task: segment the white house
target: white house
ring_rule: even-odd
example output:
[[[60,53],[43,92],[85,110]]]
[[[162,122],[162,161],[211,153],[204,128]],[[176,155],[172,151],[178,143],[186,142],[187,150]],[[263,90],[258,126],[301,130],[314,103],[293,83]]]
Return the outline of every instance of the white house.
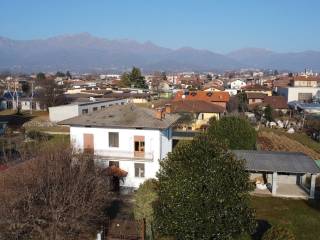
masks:
[[[237,79],[235,80],[230,82],[229,84],[231,89],[233,89],[240,90],[241,88],[246,86],[246,83],[243,81],[239,79]]]
[[[120,186],[136,188],[148,178],[155,178],[156,174],[159,169],[159,160],[163,159],[168,153],[172,151],[172,127],[178,119],[178,115],[167,113],[161,108],[157,110],[139,107],[133,104],[111,106],[103,111],[96,112],[62,121],[59,124],[70,126],[70,135],[71,141],[74,147],[79,150],[92,152],[95,156],[96,162],[106,167],[116,166],[119,170],[127,172],[126,176],[123,181],[119,182]]]
[[[35,98],[27,97],[25,98],[21,98],[20,97],[19,102],[21,109],[22,110],[29,111],[27,110],[44,111],[47,109],[44,103],[43,105],[40,100]]]
[[[298,101],[312,101],[313,97],[314,99],[319,92],[320,94],[320,87],[284,87],[282,88],[278,88],[277,91],[278,94],[283,96],[286,97],[287,101],[287,102]]]
[[[55,122],[63,121],[63,120],[82,115],[101,110],[114,105],[123,105],[128,103],[130,99],[124,98],[116,98],[100,99],[90,98],[90,100],[87,100],[83,102],[74,102],[70,104],[51,107],[49,107],[49,117],[50,121]]]

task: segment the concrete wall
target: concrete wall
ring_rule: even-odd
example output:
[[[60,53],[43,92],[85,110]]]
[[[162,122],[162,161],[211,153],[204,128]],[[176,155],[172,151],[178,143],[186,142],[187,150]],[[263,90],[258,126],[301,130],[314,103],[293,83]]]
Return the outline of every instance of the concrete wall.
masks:
[[[83,136],[85,133],[94,135],[94,150],[96,155],[105,156],[109,159],[104,162],[104,166],[107,167],[111,158],[114,161],[119,161],[119,167],[128,172],[128,174],[124,182],[120,184],[123,186],[136,188],[147,179],[156,177],[156,173],[159,169],[159,159],[166,157],[167,153],[172,151],[172,141],[171,137],[172,133],[171,129],[166,131],[152,130],[128,129],[102,128],[70,127],[70,139],[75,148],[83,151]],[[134,136],[144,136],[145,140],[145,154],[147,159],[134,159]],[[119,132],[119,148],[109,147],[108,132]],[[145,177],[143,178],[135,177],[134,163],[145,163]]]

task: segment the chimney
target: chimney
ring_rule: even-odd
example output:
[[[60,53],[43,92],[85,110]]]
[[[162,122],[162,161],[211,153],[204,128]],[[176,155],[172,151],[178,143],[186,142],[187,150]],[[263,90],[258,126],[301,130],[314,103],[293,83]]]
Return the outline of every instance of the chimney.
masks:
[[[166,104],[165,107],[165,112],[168,114],[172,113],[172,108],[171,104]]]
[[[155,116],[157,120],[158,119],[161,120],[165,118],[165,113],[164,108],[160,107],[161,108],[156,108]]]

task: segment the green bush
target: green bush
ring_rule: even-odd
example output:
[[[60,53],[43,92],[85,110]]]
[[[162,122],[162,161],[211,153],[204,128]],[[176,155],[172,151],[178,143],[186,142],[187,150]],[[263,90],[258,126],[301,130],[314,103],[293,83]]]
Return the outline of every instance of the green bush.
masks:
[[[145,219],[146,223],[146,235],[147,239],[152,239],[153,233],[152,226],[154,217],[153,204],[157,199],[157,191],[156,193],[157,185],[157,181],[154,179],[149,179],[139,186],[139,187],[134,197],[134,216],[136,220],[140,220]]]
[[[31,130],[27,132],[27,137],[34,140],[39,141],[46,141],[50,139],[50,135],[36,130]]]
[[[295,237],[293,233],[288,229],[284,227],[279,226],[276,226],[272,227],[263,235],[262,240],[295,240]]]

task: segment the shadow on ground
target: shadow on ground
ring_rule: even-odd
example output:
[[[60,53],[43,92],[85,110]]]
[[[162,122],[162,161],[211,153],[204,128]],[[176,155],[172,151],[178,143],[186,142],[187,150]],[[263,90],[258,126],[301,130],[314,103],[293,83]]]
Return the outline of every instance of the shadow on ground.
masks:
[[[254,240],[261,240],[262,237],[266,231],[270,228],[271,228],[271,226],[269,222],[265,220],[259,219],[257,221],[257,225],[258,225],[256,229],[256,232],[250,237]]]
[[[112,198],[108,208],[107,206],[106,211],[107,216],[109,216],[111,220],[116,219],[133,219],[133,201],[132,203],[133,195],[131,194],[127,195],[115,194]]]
[[[313,209],[314,209],[320,212],[320,203],[319,199],[315,200],[311,200],[305,201],[306,205],[307,205]]]

